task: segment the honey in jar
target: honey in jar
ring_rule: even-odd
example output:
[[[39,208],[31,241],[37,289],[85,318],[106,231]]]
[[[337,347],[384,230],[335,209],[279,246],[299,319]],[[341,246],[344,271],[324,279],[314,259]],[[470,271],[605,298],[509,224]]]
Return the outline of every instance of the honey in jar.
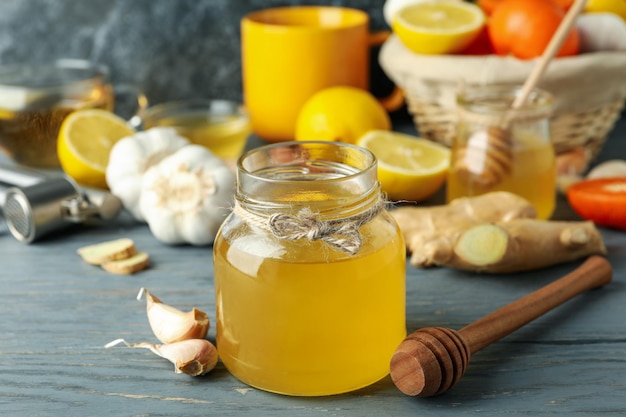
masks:
[[[451,162],[447,183],[447,200],[450,201],[458,197],[478,195],[493,191],[509,191],[525,198],[534,205],[539,219],[548,219],[552,215],[556,203],[556,174],[555,155],[550,136],[549,118],[552,110],[553,97],[548,93],[538,89],[533,90],[524,104],[515,110],[511,108],[514,99],[519,90],[514,88],[500,87],[493,87],[466,91],[458,97],[458,114],[459,118],[456,137],[451,150]]]
[[[214,245],[214,257],[217,316],[217,345],[223,363],[234,376],[253,387],[281,394],[304,396],[330,395],[351,391],[371,384],[387,375],[392,354],[406,334],[405,317],[405,246],[398,226],[385,210],[376,173],[376,160],[369,151],[352,145],[327,142],[288,142],[261,147],[244,154],[238,161],[238,185],[234,211],[222,226]]]

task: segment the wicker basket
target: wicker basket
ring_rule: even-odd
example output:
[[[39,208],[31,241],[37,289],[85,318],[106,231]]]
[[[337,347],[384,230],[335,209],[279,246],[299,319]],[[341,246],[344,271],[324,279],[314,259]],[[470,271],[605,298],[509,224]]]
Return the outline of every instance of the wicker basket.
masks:
[[[535,61],[522,61],[511,57],[485,56],[441,56],[417,55],[405,48],[394,35],[382,47],[379,57],[381,66],[389,78],[404,90],[408,107],[420,136],[450,146],[455,135],[456,116],[456,96],[461,84],[470,87],[500,85],[521,86],[533,67]],[[609,133],[620,116],[626,97],[626,52],[599,52],[558,59],[550,64],[538,86],[552,93],[555,98],[554,112],[551,121],[551,137],[557,154],[580,148],[587,149],[591,161],[599,153]]]

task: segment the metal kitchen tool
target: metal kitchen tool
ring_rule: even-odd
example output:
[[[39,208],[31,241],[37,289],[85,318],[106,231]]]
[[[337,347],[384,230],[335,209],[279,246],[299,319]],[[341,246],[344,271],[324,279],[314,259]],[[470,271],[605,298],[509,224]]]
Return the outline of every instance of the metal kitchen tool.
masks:
[[[122,203],[118,198],[105,191],[87,190],[80,189],[73,181],[64,177],[51,177],[39,172],[7,165],[0,165],[0,199],[4,216],[10,233],[19,241],[25,243],[30,243],[49,233],[66,227],[73,224],[85,223],[93,219],[109,219],[117,216],[122,209]]]

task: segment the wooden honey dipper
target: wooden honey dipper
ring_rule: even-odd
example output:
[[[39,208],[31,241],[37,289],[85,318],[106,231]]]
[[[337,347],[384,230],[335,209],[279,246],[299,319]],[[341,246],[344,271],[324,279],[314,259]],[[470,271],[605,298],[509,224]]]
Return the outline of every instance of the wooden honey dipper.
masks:
[[[391,359],[390,368],[391,378],[399,390],[408,395],[426,397],[442,394],[459,382],[467,368],[471,355],[514,331],[582,292],[605,285],[612,280],[612,267],[603,256],[591,256],[576,269],[558,280],[499,309],[457,331],[448,328],[436,327],[423,328],[412,333],[399,345]]]
[[[512,103],[510,110],[506,112],[499,124],[491,126],[483,132],[478,132],[469,137],[466,148],[457,150],[454,163],[456,169],[475,179],[484,186],[492,186],[498,183],[510,172],[513,158],[510,127],[511,119],[516,110],[520,110],[543,75],[549,64],[558,52],[574,24],[577,17],[583,9],[587,0],[576,0],[569,9],[547,46]]]

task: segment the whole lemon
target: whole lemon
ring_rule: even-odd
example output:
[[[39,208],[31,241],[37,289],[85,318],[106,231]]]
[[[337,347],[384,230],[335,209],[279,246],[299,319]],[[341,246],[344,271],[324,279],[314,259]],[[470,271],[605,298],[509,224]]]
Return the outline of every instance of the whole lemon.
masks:
[[[338,86],[324,89],[311,96],[305,103],[299,113],[296,123],[295,139],[300,141],[312,140],[336,141],[354,144],[360,136],[372,130],[391,130],[391,121],[389,115],[385,109],[372,94],[367,91],[358,88],[346,86]]]
[[[585,6],[584,12],[589,13],[613,13],[619,16],[626,21],[626,1],[622,0],[588,0]]]

